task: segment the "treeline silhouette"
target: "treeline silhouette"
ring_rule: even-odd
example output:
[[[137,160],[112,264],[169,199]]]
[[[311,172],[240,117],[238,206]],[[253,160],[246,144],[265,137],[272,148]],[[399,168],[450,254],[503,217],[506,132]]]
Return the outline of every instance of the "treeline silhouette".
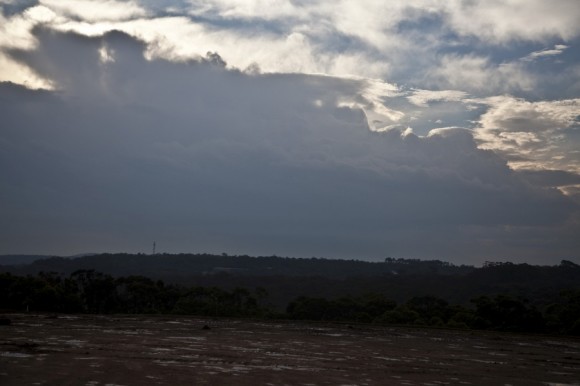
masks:
[[[321,276],[331,278],[342,278],[354,276],[397,275],[422,274],[457,275],[472,272],[475,267],[463,265],[459,266],[438,260],[398,259],[388,258],[380,262],[375,262],[356,260],[343,260],[319,258],[293,258],[273,256],[252,257],[247,255],[183,254],[157,254],[153,255],[120,253],[114,254],[105,253],[78,257],[77,258],[20,256],[8,255],[0,256],[0,265],[9,266],[3,269],[22,274],[53,271],[69,274],[80,269],[93,269],[117,276],[137,274],[149,277],[156,277],[161,274],[167,277],[180,277],[192,275],[210,275],[222,273],[250,276],[270,276],[274,275],[293,276]]]
[[[479,268],[464,265],[458,266],[437,260],[425,261],[420,260],[387,258],[380,262],[371,262],[352,260],[336,260],[316,258],[300,259],[271,256],[259,257],[200,254],[101,254],[74,258],[51,257],[21,264],[0,266],[0,272],[9,272],[17,276],[36,275],[40,272],[55,272],[62,277],[67,277],[80,270],[94,270],[118,278],[122,277],[141,276],[163,281],[166,285],[194,286],[211,288],[215,287],[228,292],[241,288],[263,287],[268,289],[268,303],[278,312],[285,311],[288,303],[301,296],[331,299],[357,297],[370,293],[378,293],[403,305],[412,298],[428,295],[467,307],[473,306],[472,299],[483,295],[493,298],[501,294],[517,299],[529,299],[529,305],[542,309],[559,300],[561,291],[580,290],[580,266],[564,259],[560,264],[552,266],[490,262]]]
[[[239,288],[229,291],[218,288],[195,287],[186,287],[175,285],[167,285],[162,281],[140,276],[121,277],[117,278],[92,270],[78,270],[66,278],[54,273],[41,272],[36,276],[16,276],[9,273],[0,274],[0,309],[49,312],[106,314],[115,313],[160,313],[194,314],[218,316],[258,316],[261,309],[257,300],[264,297],[265,290],[258,288],[252,293],[245,289]]]
[[[493,296],[479,296],[472,299],[469,305],[451,304],[443,299],[432,296],[416,296],[400,304],[380,293],[369,293],[359,296],[346,296],[330,299],[319,297],[300,296],[290,302],[284,311],[278,311],[269,304],[267,290],[259,286],[251,291],[240,287],[229,290],[214,287],[171,285],[142,276],[115,277],[92,270],[78,270],[67,276],[42,272],[37,275],[18,276],[10,273],[0,273],[0,309],[15,311],[82,313],[182,314],[204,316],[229,317],[280,318],[295,320],[333,321],[443,327],[537,333],[551,333],[580,335],[580,290],[561,291],[556,299],[545,307],[539,308],[522,298],[501,294]]]

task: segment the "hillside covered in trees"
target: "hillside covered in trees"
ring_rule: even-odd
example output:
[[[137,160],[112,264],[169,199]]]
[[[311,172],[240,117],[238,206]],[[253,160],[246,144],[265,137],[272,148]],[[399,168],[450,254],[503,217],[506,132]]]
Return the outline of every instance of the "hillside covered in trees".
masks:
[[[528,299],[533,305],[542,306],[550,303],[562,290],[580,289],[580,266],[565,260],[554,266],[534,266],[526,264],[498,263],[486,263],[483,267],[459,266],[437,260],[429,261],[387,258],[381,262],[371,262],[352,260],[336,260],[315,258],[305,259],[286,258],[273,256],[261,257],[196,254],[100,254],[74,258],[50,257],[19,265],[0,265],[0,272],[9,272],[18,276],[35,275],[41,272],[50,273],[65,277],[79,270],[94,270],[114,277],[131,276],[142,276],[172,284],[214,287],[226,289],[263,287],[269,291],[269,303],[282,310],[292,299],[301,296],[332,298],[344,296],[359,296],[370,292],[379,293],[398,302],[404,302],[415,296],[435,296],[452,303],[467,304],[476,296],[505,294]]]
[[[437,260],[427,261],[388,258],[381,262],[368,262],[352,260],[304,259],[197,254],[157,255],[131,254],[104,254],[70,258],[54,257],[37,259],[29,263],[0,266],[0,309],[61,312],[118,313],[169,313],[223,316],[279,317],[295,319],[354,321],[376,323],[408,324],[539,332],[577,333],[580,326],[580,265],[565,260],[554,266],[537,266],[508,263],[486,263],[483,267],[459,266]]]
[[[252,257],[247,255],[233,256],[225,254],[218,255],[206,254],[121,254],[92,254],[75,258],[39,256],[0,256],[0,266],[12,265],[11,270],[23,273],[35,273],[39,271],[54,271],[70,273],[78,269],[94,269],[116,275],[139,274],[149,276],[159,276],[174,277],[194,275],[209,275],[223,273],[258,276],[271,275],[298,276],[320,276],[332,278],[341,278],[353,276],[365,276],[411,274],[441,274],[450,275],[467,273],[473,271],[474,267],[462,265],[458,266],[438,260],[422,261],[424,260],[387,258],[382,262],[373,262],[357,260],[343,260],[316,258],[292,258],[273,256]]]

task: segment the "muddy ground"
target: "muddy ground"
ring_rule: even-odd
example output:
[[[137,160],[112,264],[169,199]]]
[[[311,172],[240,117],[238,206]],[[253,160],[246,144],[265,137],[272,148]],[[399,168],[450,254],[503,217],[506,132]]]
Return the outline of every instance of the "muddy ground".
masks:
[[[243,320],[216,320],[190,317],[132,316],[60,316],[21,314],[3,314],[0,318],[11,318],[11,326],[0,326],[0,385],[84,385],[88,386],[141,385],[468,385],[580,385],[580,340],[563,337],[531,336],[481,332],[290,322],[263,322]]]

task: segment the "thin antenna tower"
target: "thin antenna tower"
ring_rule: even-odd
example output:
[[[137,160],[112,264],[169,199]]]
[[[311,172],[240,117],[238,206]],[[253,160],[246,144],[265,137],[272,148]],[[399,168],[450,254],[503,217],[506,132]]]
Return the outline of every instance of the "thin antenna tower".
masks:
[[[154,241],[153,243],[152,254],[155,255],[156,253],[156,242]]]

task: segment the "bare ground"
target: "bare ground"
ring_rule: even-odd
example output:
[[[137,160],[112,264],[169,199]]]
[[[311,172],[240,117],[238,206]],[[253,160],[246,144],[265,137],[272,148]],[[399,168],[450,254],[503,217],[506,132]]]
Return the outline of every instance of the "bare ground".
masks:
[[[88,386],[141,385],[435,385],[580,385],[580,340],[563,337],[531,336],[481,332],[293,322],[268,322],[225,319],[215,320],[191,317],[155,316],[57,316],[22,314],[0,315],[13,321],[10,326],[0,326],[0,385],[84,385]]]

